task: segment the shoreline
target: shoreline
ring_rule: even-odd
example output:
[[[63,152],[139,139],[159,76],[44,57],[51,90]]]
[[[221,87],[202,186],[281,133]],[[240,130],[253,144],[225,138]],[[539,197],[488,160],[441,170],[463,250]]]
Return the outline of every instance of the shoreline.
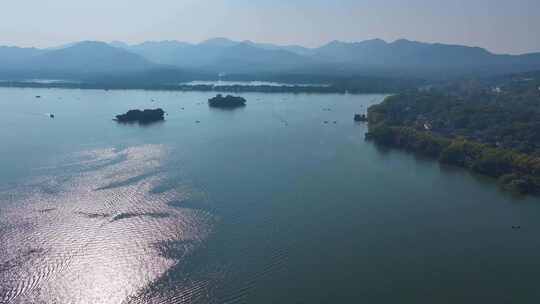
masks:
[[[182,85],[160,84],[111,84],[89,83],[39,83],[15,81],[5,81],[0,83],[0,88],[23,88],[46,89],[68,89],[91,90],[134,90],[157,91],[199,92],[216,92],[239,93],[266,93],[270,94],[277,93],[310,94],[350,94],[354,95],[369,94],[391,94],[395,92],[381,92],[377,90],[364,90],[339,88],[334,86],[292,86],[288,85],[280,86],[262,85],[258,86],[236,85],[225,86],[203,85]]]
[[[414,126],[389,124],[385,112],[378,109],[381,105],[388,102],[388,98],[379,104],[368,108],[368,131],[365,135],[366,140],[385,147],[397,149],[428,157],[443,164],[465,169],[471,172],[496,179],[500,187],[505,190],[523,195],[540,195],[540,159],[532,155],[505,148],[496,147],[464,137],[449,137],[426,130],[420,130]]]

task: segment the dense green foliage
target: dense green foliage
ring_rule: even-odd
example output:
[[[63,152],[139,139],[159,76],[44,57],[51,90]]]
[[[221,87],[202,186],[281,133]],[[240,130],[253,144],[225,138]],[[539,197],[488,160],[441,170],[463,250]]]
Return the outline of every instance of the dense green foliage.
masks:
[[[523,193],[540,192],[540,91],[534,80],[527,80],[528,84],[509,82],[498,89],[487,89],[482,85],[449,91],[447,87],[424,91],[402,93],[388,98],[381,104],[370,107],[368,114],[370,130],[366,137],[378,143],[410,150],[438,158],[441,162],[471,169],[476,172],[498,178],[504,187]]]
[[[137,122],[141,124],[148,124],[159,121],[163,121],[165,112],[160,108],[156,109],[146,109],[142,111],[137,109],[135,110],[129,110],[127,113],[118,115],[116,116],[116,120],[121,123],[133,123]]]
[[[245,106],[247,101],[243,97],[230,95],[224,96],[220,94],[219,94],[214,97],[209,99],[208,103],[210,107],[223,108],[232,108],[243,107]]]

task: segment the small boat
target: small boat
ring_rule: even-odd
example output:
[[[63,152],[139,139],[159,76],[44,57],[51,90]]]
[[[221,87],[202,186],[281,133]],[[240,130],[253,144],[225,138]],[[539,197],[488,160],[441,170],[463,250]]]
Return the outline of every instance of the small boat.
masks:
[[[51,118],[55,118],[55,115],[51,113],[52,114],[49,114],[50,119]]]
[[[368,121],[368,117],[364,114],[355,114],[354,117],[354,121],[357,122],[366,122]]]

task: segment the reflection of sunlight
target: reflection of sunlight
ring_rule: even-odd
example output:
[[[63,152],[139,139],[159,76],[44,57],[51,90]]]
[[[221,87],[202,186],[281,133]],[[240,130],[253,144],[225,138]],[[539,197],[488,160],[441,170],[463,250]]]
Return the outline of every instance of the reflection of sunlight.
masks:
[[[147,252],[140,246],[127,246],[120,242],[119,243],[105,245],[101,243],[91,246],[93,249],[86,250],[84,255],[75,258],[72,262],[72,266],[64,275],[57,278],[53,290],[65,289],[59,293],[65,297],[66,302],[71,299],[81,303],[119,303],[128,296],[134,294],[140,289],[154,281],[167,269],[173,265],[173,261],[167,260],[158,256],[154,253]]]
[[[189,190],[180,188],[158,193],[150,191],[161,183],[164,177],[160,169],[167,152],[164,146],[150,145],[118,151],[112,149],[87,152],[64,161],[58,166],[39,169],[49,173],[34,182],[12,189],[10,193],[0,193],[0,197],[11,197],[6,209],[0,215],[0,241],[3,245],[0,251],[0,282],[0,302],[95,303],[120,303],[155,281],[178,261],[162,255],[156,247],[159,242],[183,240],[197,244],[205,238],[211,229],[213,218],[204,211],[171,207],[168,203],[180,200],[189,195]],[[10,272],[2,271],[4,267],[10,267]]]

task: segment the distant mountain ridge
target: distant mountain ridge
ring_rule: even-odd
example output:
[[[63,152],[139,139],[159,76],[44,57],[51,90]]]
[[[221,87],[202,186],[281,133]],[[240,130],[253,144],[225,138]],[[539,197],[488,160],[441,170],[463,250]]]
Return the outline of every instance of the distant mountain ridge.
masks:
[[[91,76],[125,74],[149,70],[159,66],[141,56],[119,48],[113,47],[106,43],[94,41],[84,41],[62,47],[47,49],[9,48],[4,48],[0,47],[0,61],[2,65],[0,72],[0,76],[11,76],[17,78],[27,78],[42,77],[46,78],[55,77],[74,79]]]
[[[35,48],[23,48],[12,46],[0,46],[0,66],[3,69],[8,69],[11,65],[16,64],[23,61],[43,53],[46,51]]]
[[[375,39],[358,42],[348,42],[334,41],[317,48],[309,48],[293,45],[286,46],[248,41],[235,41],[224,38],[215,38],[196,44],[174,41],[146,43],[130,46],[124,48],[155,62],[177,66],[194,68],[223,67],[223,58],[230,58],[231,49],[249,46],[253,48],[249,55],[254,56],[269,57],[268,51],[274,51],[271,61],[267,62],[250,58],[245,58],[244,62],[237,61],[238,66],[252,65],[253,68],[268,70],[266,64],[274,66],[303,69],[307,65],[331,66],[349,70],[364,66],[385,68],[428,69],[446,68],[455,70],[472,69],[488,69],[493,66],[495,72],[518,72],[540,68],[540,53],[535,53],[520,55],[503,55],[495,54],[479,47],[434,43],[427,43],[400,39],[390,43],[380,39]],[[296,58],[297,62],[296,66],[289,64],[292,58]],[[233,64],[227,63],[229,71],[234,71]],[[253,66],[255,60],[258,65]]]
[[[200,68],[206,70],[219,70],[226,69],[222,72],[233,72],[246,71],[248,66],[254,69],[261,70],[268,70],[269,66],[291,67],[299,65],[306,62],[309,58],[304,58],[301,53],[302,47],[296,46],[281,46],[270,44],[261,44],[248,41],[239,42],[230,40],[226,38],[214,38],[202,42],[198,44],[193,44],[177,41],[154,41],[133,45],[129,45],[119,42],[110,43],[115,47],[119,47],[142,56],[155,63],[164,64],[185,68]]]
[[[0,78],[19,77],[43,77],[62,76],[80,78],[85,75],[121,75],[152,72],[155,76],[161,70],[166,70],[169,76],[185,71],[198,71],[212,75],[223,74],[234,74],[257,75],[262,73],[271,74],[292,74],[348,76],[355,75],[374,76],[433,77],[453,77],[476,73],[484,75],[489,75],[540,70],[540,53],[535,53],[520,55],[500,55],[492,53],[482,48],[448,44],[419,42],[402,39],[392,42],[376,39],[354,42],[333,41],[317,48],[308,48],[296,45],[283,46],[269,43],[258,43],[250,41],[235,41],[225,38],[213,38],[197,44],[178,41],[149,41],[132,45],[119,41],[109,43],[85,41],[47,49],[7,47],[0,47]]]

